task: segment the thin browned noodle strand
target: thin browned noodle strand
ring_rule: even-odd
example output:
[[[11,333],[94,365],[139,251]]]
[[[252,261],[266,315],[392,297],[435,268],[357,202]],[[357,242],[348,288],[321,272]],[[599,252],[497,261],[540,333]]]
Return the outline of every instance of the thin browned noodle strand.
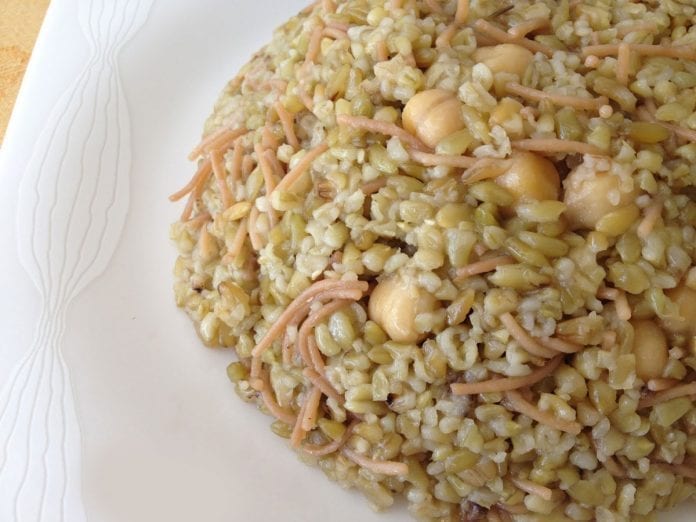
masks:
[[[302,430],[309,433],[316,425],[318,415],[318,411],[322,395],[322,391],[317,387],[313,387],[312,390],[306,400],[307,404],[306,403],[304,414],[302,418]]]
[[[514,317],[508,312],[501,315],[499,319],[514,339],[527,351],[533,355],[544,358],[551,358],[557,355],[557,351],[544,346],[521,327]]]
[[[505,398],[504,403],[507,407],[532,419],[540,423],[551,427],[577,436],[582,430],[582,426],[576,422],[559,419],[550,412],[541,410],[537,407],[525,400],[521,394],[515,390],[510,390],[505,392]]]
[[[696,381],[685,384],[682,384],[650,395],[640,400],[638,405],[638,409],[648,408],[660,403],[668,401],[675,398],[686,396],[691,396],[696,395]]]
[[[325,377],[320,374],[313,368],[305,368],[303,371],[303,375],[308,378],[313,385],[320,389],[324,394],[333,399],[339,404],[343,404],[345,401],[344,397],[335,390]]]
[[[280,406],[273,395],[273,390],[266,372],[261,372],[261,379],[265,382],[260,393],[264,403],[269,412],[279,420],[289,425],[295,424],[297,418],[294,413]]]
[[[536,339],[540,344],[550,349],[560,352],[568,354],[576,353],[583,349],[583,345],[569,341],[556,337],[544,337]]]
[[[294,448],[298,448],[308,432],[302,427],[308,404],[308,398],[315,388],[311,387],[306,389],[304,394],[303,401],[299,410],[290,438],[290,445]]]
[[[313,456],[324,456],[338,451],[346,442],[352,434],[354,428],[360,421],[356,419],[349,424],[345,430],[342,437],[336,440],[321,446],[308,443],[305,443],[300,446],[301,450]]]
[[[485,273],[495,270],[497,267],[516,263],[514,258],[510,256],[499,256],[474,262],[459,268],[456,273],[456,278],[463,278]]]
[[[536,41],[525,38],[516,38],[512,36],[505,31],[497,27],[485,19],[479,18],[473,25],[476,30],[491,38],[501,43],[513,43],[526,48],[534,53],[541,52],[550,58],[553,54],[553,49]]]
[[[180,190],[169,196],[169,200],[173,202],[179,200],[191,192],[196,190],[196,188],[204,184],[212,173],[212,165],[210,160],[206,159],[200,164],[199,168],[191,180]]]
[[[364,282],[354,281],[354,282],[326,279],[315,283],[300,294],[281,314],[265,335],[252,351],[252,357],[258,357],[266,350],[270,347],[273,342],[285,329],[289,323],[289,321],[295,312],[307,306],[322,292],[343,289],[355,289],[364,293],[368,289],[368,284]]]
[[[567,106],[583,110],[589,110],[596,111],[604,105],[608,104],[609,100],[604,95],[597,98],[587,98],[557,94],[526,87],[516,82],[510,82],[505,86],[508,92],[531,100],[538,101],[547,100],[560,107]]]
[[[553,373],[562,361],[564,355],[558,355],[551,359],[544,365],[534,370],[526,376],[518,377],[507,377],[468,383],[454,383],[450,385],[452,393],[456,395],[471,395],[483,393],[502,392],[530,386],[540,381]]]
[[[408,465],[402,462],[386,461],[379,461],[371,459],[346,447],[342,449],[343,454],[351,460],[360,466],[376,473],[391,476],[405,476],[408,472]]]
[[[342,299],[338,299],[321,307],[321,308],[309,315],[302,324],[298,332],[297,348],[304,361],[306,366],[312,368],[316,368],[313,362],[308,346],[308,337],[315,326],[325,319],[351,302],[350,300]]]
[[[328,145],[323,143],[305,153],[305,154],[297,163],[282,179],[275,188],[275,190],[288,190],[309,168],[311,164],[315,159],[328,150]]]
[[[460,156],[428,153],[420,150],[410,149],[409,154],[413,160],[425,166],[436,166],[440,165],[457,168],[469,168],[476,164],[478,158],[469,157],[461,155]]]
[[[214,174],[222,197],[223,205],[223,210],[228,208],[233,204],[233,199],[226,181],[227,176],[223,159],[223,155],[218,149],[210,152],[210,158]]]
[[[513,148],[537,152],[546,153],[590,154],[599,156],[606,155],[606,152],[596,146],[583,142],[553,138],[533,138],[514,141],[512,143]]]
[[[353,116],[341,114],[336,117],[338,125],[343,125],[371,132],[397,137],[407,145],[417,150],[424,151],[428,151],[428,147],[421,142],[418,138],[412,135],[402,128],[392,123],[368,118],[361,116]]]
[[[631,51],[644,56],[662,56],[676,58],[683,58],[689,60],[696,60],[696,49],[689,46],[677,46],[673,47],[660,45],[644,44],[628,44]],[[620,44],[603,44],[599,45],[593,45],[582,48],[582,56],[595,56],[599,57],[614,56],[618,54]]]

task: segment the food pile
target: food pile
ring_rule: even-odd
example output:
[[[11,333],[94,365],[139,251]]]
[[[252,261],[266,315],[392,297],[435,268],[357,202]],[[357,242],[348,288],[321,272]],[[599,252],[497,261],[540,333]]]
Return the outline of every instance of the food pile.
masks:
[[[287,22],[225,88],[205,126],[204,139],[190,155],[199,167],[191,181],[170,199],[189,198],[171,234],[180,253],[175,266],[175,295],[207,345],[233,348],[237,359],[227,370],[238,395],[274,418],[271,429],[336,482],[360,489],[376,509],[386,508],[402,495],[416,520],[513,520],[642,521],[695,495],[696,481],[696,8],[685,1],[635,2],[624,0],[521,0],[510,4],[489,0],[321,0]]]

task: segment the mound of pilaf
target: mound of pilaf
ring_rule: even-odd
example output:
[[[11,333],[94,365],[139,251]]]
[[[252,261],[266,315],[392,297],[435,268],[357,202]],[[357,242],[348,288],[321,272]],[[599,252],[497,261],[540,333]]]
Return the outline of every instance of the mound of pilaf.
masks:
[[[171,199],[189,198],[180,221],[171,230],[180,253],[175,269],[177,303],[189,313],[206,345],[232,347],[237,357],[227,372],[239,395],[276,419],[271,429],[334,481],[360,489],[376,509],[388,508],[402,494],[417,520],[650,520],[696,492],[696,95],[696,9],[683,1],[635,3],[624,0],[518,0],[512,6],[485,0],[322,0],[287,22],[224,90],[206,124],[204,141],[190,154],[200,167],[191,181]]]

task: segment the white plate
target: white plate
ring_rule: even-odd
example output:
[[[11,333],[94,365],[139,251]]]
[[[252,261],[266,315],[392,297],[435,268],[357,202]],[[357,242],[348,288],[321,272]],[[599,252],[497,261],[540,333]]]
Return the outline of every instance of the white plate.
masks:
[[[391,521],[407,519],[403,509],[376,516],[357,493],[343,491],[317,470],[304,466],[269,429],[270,420],[236,397],[224,372],[232,354],[202,348],[187,317],[173,305],[171,269],[176,254],[168,239],[168,227],[179,211],[165,197],[192,175],[184,155],[199,137],[203,122],[223,85],[283,20],[303,7],[304,1],[147,0],[53,0],[33,55],[0,156],[0,474],[0,521],[98,522],[275,520],[298,521]],[[687,521],[685,509],[662,520]]]

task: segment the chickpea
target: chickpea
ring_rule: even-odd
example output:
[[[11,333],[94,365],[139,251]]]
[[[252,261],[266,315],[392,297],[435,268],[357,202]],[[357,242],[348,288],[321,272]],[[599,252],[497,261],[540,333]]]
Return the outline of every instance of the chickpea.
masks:
[[[511,139],[516,139],[524,137],[524,126],[521,114],[523,107],[521,103],[509,97],[502,98],[489,117],[489,124],[491,127],[497,125],[501,126],[507,133]]]
[[[465,124],[461,114],[461,104],[455,93],[441,89],[432,89],[417,93],[409,100],[404,108],[402,115],[403,126],[409,132],[416,135],[423,143],[433,148],[445,137],[464,128]]]
[[[666,336],[660,327],[653,320],[632,321],[634,332],[633,350],[635,355],[636,363],[636,374],[645,381],[655,378],[661,377],[664,369],[668,361],[668,348]]]
[[[564,202],[567,207],[565,214],[572,228],[581,228],[594,229],[600,219],[607,214],[633,202],[638,194],[636,189],[629,192],[620,191],[620,178],[616,175],[609,172],[595,172],[583,164],[581,164],[569,173],[564,182]],[[611,201],[612,196],[618,194],[619,199],[616,205]]]
[[[535,153],[527,152],[515,152],[508,161],[508,166],[505,173],[495,178],[497,183],[508,190],[514,198],[513,206],[533,200],[557,200],[560,192],[560,180],[558,172],[552,162]]]
[[[525,48],[516,44],[504,43],[499,45],[477,48],[472,57],[476,62],[483,63],[490,69],[493,74],[504,72],[515,74],[521,79],[523,77],[528,66],[532,61],[534,56],[532,52]]]
[[[391,277],[381,281],[373,290],[369,299],[368,310],[369,317],[383,328],[392,340],[399,342],[410,343],[416,342],[424,336],[415,330],[415,319],[418,314],[435,310],[439,302],[429,293],[417,285],[413,280],[396,277]]]
[[[669,332],[690,335],[696,335],[696,291],[683,285],[667,291],[666,294],[678,307],[680,318],[670,318],[663,320],[663,325]]]

